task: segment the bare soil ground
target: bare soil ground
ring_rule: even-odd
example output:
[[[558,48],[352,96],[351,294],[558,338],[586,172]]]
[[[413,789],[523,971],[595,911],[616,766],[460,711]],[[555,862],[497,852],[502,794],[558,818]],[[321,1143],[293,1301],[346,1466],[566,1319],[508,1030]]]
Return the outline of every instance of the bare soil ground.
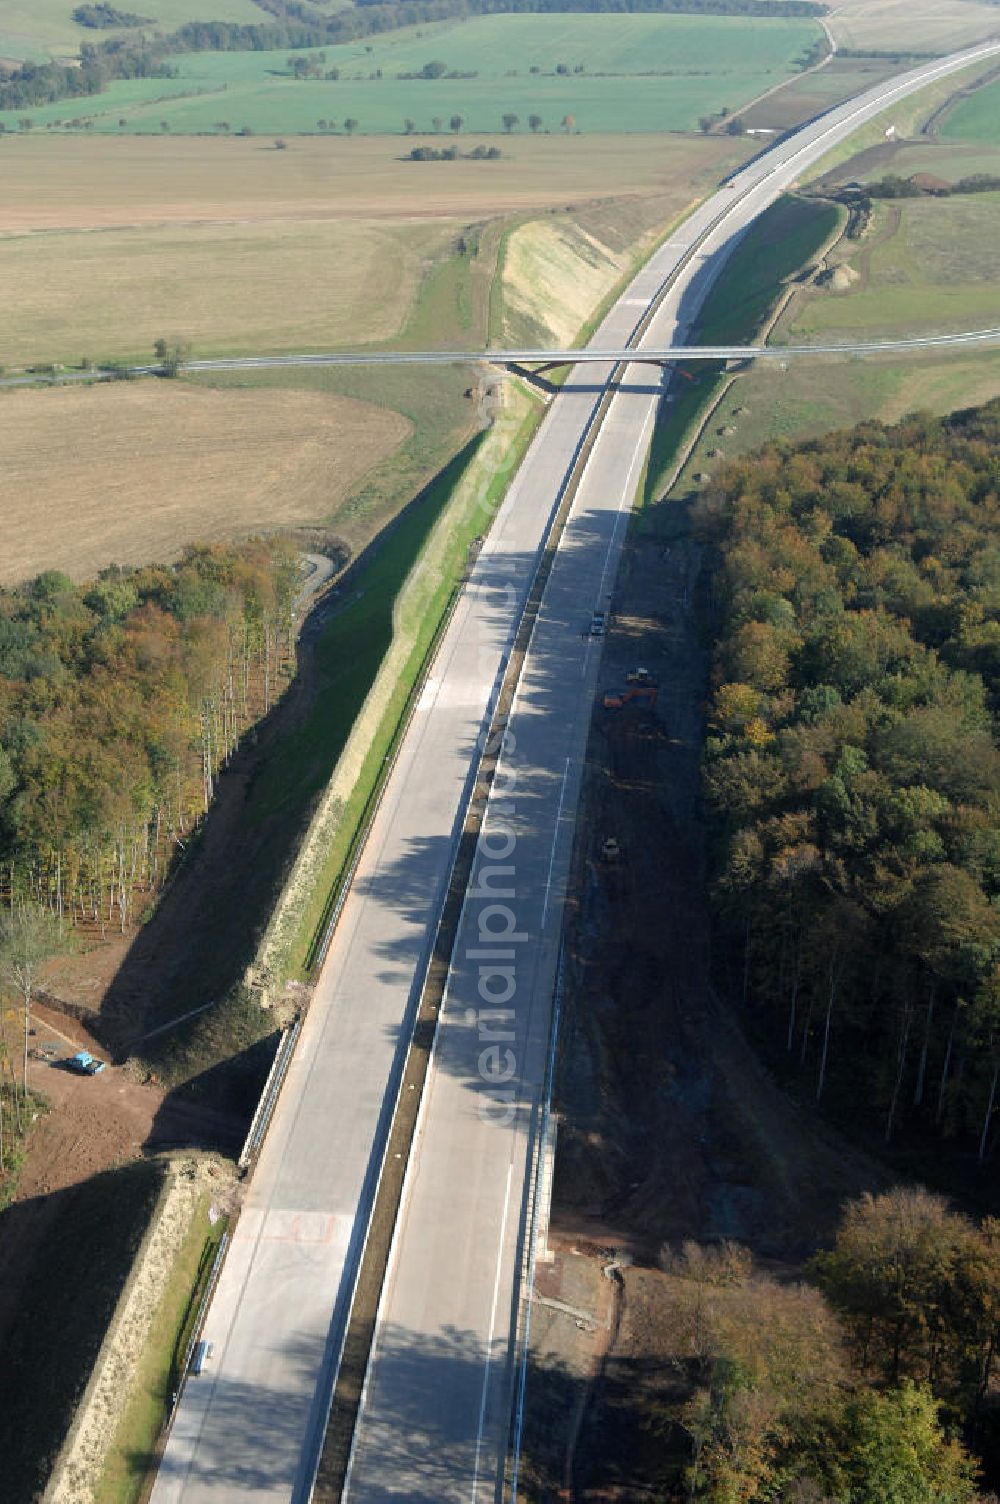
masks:
[[[61,569],[77,580],[89,578],[107,564],[171,560],[193,538],[211,541],[331,519],[376,464],[394,452],[412,430],[408,420],[390,409],[315,391],[284,389],[217,390],[176,382],[138,383],[9,392],[0,396],[0,468],[5,476],[4,539],[0,584],[13,584],[45,569]]]
[[[28,1139],[28,1150],[13,1208],[0,1224],[0,1350],[6,1325],[16,1308],[36,1250],[60,1204],[59,1194],[102,1172],[148,1154],[179,1145],[239,1150],[245,1128],[242,1118],[171,1096],[153,1084],[142,1084],[111,1064],[96,1077],[77,1076],[59,1063],[81,1047],[104,1059],[103,1046],[83,1024],[37,1003],[33,1008],[34,1028],[32,1050],[48,1047],[56,1051],[56,1064],[34,1058],[29,1061],[29,1086],[47,1099],[48,1111],[35,1122]],[[21,1027],[18,1019],[10,1026],[11,1036]]]
[[[873,86],[900,68],[890,60],[872,58],[860,59],[836,57],[821,70],[795,78],[741,112],[741,117],[748,129],[787,130],[801,124],[842,101]]]
[[[567,1002],[557,1081],[560,1122],[550,1240],[558,1257],[545,1279],[559,1284],[581,1258],[593,1266],[589,1309],[594,1323],[602,1318],[600,1267],[616,1254],[632,1265],[619,1273],[619,1310],[595,1378],[583,1377],[593,1357],[593,1334],[568,1321],[535,1337],[527,1446],[534,1499],[649,1499],[670,1484],[666,1442],[648,1429],[649,1416],[676,1387],[665,1343],[671,1284],[657,1267],[663,1245],[733,1239],[749,1246],[765,1266],[792,1274],[834,1223],[844,1198],[882,1183],[882,1175],[775,1085],[747,1042],[737,1008],[713,988],[698,787],[706,661],[695,625],[703,565],[677,504],[667,504],[631,540],[618,584],[614,618],[604,654],[605,689],[622,684],[627,669],[641,665],[657,675],[661,687],[655,716],[598,709],[592,731],[578,861],[580,901],[569,932]],[[601,863],[600,844],[611,834],[622,844],[621,864]]]

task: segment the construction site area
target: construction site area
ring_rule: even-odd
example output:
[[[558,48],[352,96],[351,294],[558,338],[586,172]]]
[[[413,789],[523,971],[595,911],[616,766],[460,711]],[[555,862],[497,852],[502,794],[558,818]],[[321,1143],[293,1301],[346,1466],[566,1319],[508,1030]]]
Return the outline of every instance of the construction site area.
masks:
[[[637,1501],[675,1497],[690,1445],[676,1418],[690,1394],[691,1312],[680,1270],[733,1249],[778,1283],[796,1284],[807,1256],[834,1226],[843,1200],[880,1184],[883,1175],[779,1089],[755,1056],[734,1008],[713,976],[699,789],[708,665],[701,631],[708,609],[705,560],[690,530],[686,501],[671,499],[637,515],[607,622],[601,693],[595,706],[577,840],[574,901],[567,923],[562,1025],[553,1104],[559,1127],[547,1258],[539,1257],[532,1303],[522,1494],[536,1504],[546,1501]]]

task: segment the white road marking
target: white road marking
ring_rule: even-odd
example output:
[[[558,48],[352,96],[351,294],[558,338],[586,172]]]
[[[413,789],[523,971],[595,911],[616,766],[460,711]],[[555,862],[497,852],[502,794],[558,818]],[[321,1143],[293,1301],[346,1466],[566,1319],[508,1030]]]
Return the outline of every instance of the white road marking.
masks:
[[[470,1497],[472,1504],[476,1501],[485,1418],[488,1396],[488,1390],[492,1361],[492,1353],[496,1316],[501,1280],[505,1235],[509,1209],[513,1163],[512,1159],[508,1165],[505,1199],[499,1239],[496,1271],[492,1302],[489,1331],[486,1346],[486,1361],[484,1369],[472,1487]]]
[[[543,901],[540,929],[544,931],[548,910],[550,893],[555,857],[559,839],[561,818],[565,797],[570,760],[567,756],[565,763],[555,821],[552,845]]]

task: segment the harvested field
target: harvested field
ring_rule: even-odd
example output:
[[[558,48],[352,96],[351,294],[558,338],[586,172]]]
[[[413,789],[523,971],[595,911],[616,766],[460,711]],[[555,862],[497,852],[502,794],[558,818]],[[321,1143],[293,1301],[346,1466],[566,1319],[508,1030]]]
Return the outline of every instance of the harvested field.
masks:
[[[0,269],[8,299],[3,340],[5,360],[22,365],[36,361],[150,357],[156,338],[196,344],[198,354],[261,353],[370,344],[399,334],[428,265],[446,254],[456,231],[447,225],[405,226],[329,220],[241,225],[208,224],[10,236],[0,242]]]
[[[838,103],[872,87],[898,69],[898,65],[887,59],[862,59],[835,57],[822,69],[793,78],[780,89],[741,113],[741,117],[748,128],[783,131],[797,126]]]
[[[736,138],[690,136],[522,136],[508,143],[499,162],[410,163],[402,159],[400,143],[384,139],[302,138],[281,152],[256,139],[185,139],[52,137],[31,133],[4,141],[4,190],[0,210],[0,234],[47,229],[84,229],[304,219],[475,217],[637,194],[668,194],[679,198],[708,185],[746,156],[749,144]]]
[[[0,275],[10,293],[0,356],[4,363],[148,358],[158,337],[190,343],[198,354],[340,348],[401,339],[408,330],[426,342],[474,347],[485,340],[486,328],[469,328],[465,310],[484,303],[489,292],[465,284],[492,280],[500,215],[569,207],[587,214],[607,208],[611,194],[638,238],[652,222],[667,223],[746,154],[746,145],[728,139],[668,140],[566,137],[523,140],[497,163],[404,163],[384,141],[300,141],[283,154],[249,141],[11,140],[0,220]],[[480,255],[458,254],[461,244],[482,245]],[[442,280],[455,286],[442,303]]]
[[[260,530],[335,520],[337,510],[373,466],[393,453],[411,430],[399,413],[344,397],[297,390],[212,390],[179,383],[145,383],[5,393],[2,399],[0,465],[5,477],[5,537],[0,582],[9,585],[47,568],[59,568],[76,579],[86,579],[111,562],[133,563],[174,558],[190,539],[224,540]]]

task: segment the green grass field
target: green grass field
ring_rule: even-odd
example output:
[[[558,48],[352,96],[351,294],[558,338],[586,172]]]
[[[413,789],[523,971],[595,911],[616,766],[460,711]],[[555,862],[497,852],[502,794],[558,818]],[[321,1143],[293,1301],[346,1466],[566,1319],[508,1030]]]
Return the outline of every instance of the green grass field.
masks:
[[[741,376],[720,404],[688,466],[686,476],[710,471],[717,459],[708,456],[716,450],[731,458],[781,438],[807,439],[872,418],[892,423],[916,409],[942,413],[988,401],[1000,394],[1000,352],[986,351],[972,356],[967,354],[920,356],[902,362],[898,357],[843,361],[800,361],[786,369],[761,365]]]
[[[177,133],[213,131],[224,121],[234,131],[247,127],[261,133],[314,132],[318,121],[358,120],[360,133],[401,133],[407,116],[424,132],[432,132],[434,116],[446,123],[458,113],[471,133],[500,133],[503,113],[518,114],[523,132],[532,113],[542,116],[543,129],[558,130],[568,114],[585,133],[683,130],[696,127],[699,116],[737,107],[795,72],[799,61],[821,34],[813,23],[801,20],[602,14],[565,16],[507,15],[407,28],[373,40],[325,48],[325,68],[339,67],[339,81],[292,79],[285,52],[203,53],[176,57],[177,78],[121,81],[99,96],[0,114],[8,128],[16,128],[19,116],[30,116],[36,127],[88,121],[99,131],[159,132],[164,124]],[[439,59],[451,70],[477,74],[467,79],[401,80],[397,76]]]
[[[49,56],[75,55],[82,43],[108,39],[125,34],[118,28],[97,31],[78,25],[71,16],[79,0],[3,0],[0,4],[0,58],[41,60]],[[258,24],[267,18],[253,0],[149,0],[148,4],[122,0],[117,8],[153,19],[161,30],[170,31],[187,22],[207,19]]]
[[[783,337],[792,342],[830,336],[840,340],[856,334],[877,337],[934,331],[955,332],[995,324],[997,307],[998,243],[1000,236],[1000,193],[880,203],[870,245],[862,241],[849,259],[861,279],[846,293],[821,290],[811,293],[794,311]]]
[[[899,100],[873,118],[803,173],[803,182],[810,183],[823,178],[872,148],[885,148],[886,132],[890,125],[894,128],[896,139],[903,141],[919,137],[934,118],[963,89],[974,87],[980,78],[993,71],[995,64],[993,58],[982,59]],[[943,53],[953,50],[953,45],[940,48]]]
[[[1000,145],[1000,80],[978,90],[960,102],[946,116],[941,127],[941,136],[949,140],[969,140]]]

